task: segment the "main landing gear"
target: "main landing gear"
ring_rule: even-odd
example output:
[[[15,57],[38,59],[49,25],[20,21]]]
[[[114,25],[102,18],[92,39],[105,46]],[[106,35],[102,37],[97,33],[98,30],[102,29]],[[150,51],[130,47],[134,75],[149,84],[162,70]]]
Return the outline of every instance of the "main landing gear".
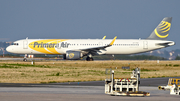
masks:
[[[86,60],[88,61],[92,61],[95,60],[91,57],[87,56]]]

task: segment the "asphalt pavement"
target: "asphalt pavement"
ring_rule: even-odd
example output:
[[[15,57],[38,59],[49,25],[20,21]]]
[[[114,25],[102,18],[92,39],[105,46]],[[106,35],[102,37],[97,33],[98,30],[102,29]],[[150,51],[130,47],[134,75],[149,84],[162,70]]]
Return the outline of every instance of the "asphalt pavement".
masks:
[[[158,90],[158,86],[163,85],[167,85],[168,81],[169,78],[149,78],[147,79],[140,79],[140,91],[143,91],[150,92],[151,96],[149,97],[137,97],[117,96],[111,96],[104,93],[104,81],[100,81],[80,82],[74,82],[60,83],[40,84],[36,84],[16,83],[0,83],[0,101],[113,101],[117,100],[136,101],[168,101],[170,100],[175,101],[179,101],[180,99],[180,95],[169,95],[170,91],[168,91]]]

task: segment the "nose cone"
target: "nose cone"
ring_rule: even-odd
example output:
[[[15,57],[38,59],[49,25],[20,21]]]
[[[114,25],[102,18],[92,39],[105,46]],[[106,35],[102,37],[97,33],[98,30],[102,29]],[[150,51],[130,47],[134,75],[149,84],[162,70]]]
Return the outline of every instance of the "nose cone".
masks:
[[[6,51],[12,53],[13,50],[11,46],[8,46],[6,49]]]

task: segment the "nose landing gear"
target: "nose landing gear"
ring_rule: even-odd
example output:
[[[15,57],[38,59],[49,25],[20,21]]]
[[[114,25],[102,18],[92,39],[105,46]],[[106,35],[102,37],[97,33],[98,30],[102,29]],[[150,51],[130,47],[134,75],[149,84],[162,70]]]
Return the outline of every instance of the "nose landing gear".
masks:
[[[25,54],[24,57],[23,61],[26,62],[27,60],[27,54]]]

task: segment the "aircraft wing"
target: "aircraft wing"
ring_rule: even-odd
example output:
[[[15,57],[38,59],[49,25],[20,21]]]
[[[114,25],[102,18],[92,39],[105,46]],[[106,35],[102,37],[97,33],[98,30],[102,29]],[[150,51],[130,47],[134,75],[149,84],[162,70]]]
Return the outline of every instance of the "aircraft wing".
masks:
[[[82,52],[92,53],[96,52],[100,50],[102,50],[113,45],[117,37],[118,36],[114,37],[114,38],[110,43],[110,44],[103,46],[101,46],[89,48],[78,49],[78,51],[84,51]]]

